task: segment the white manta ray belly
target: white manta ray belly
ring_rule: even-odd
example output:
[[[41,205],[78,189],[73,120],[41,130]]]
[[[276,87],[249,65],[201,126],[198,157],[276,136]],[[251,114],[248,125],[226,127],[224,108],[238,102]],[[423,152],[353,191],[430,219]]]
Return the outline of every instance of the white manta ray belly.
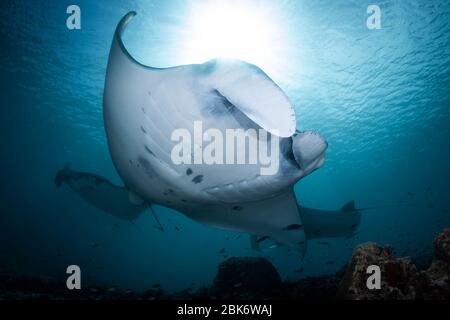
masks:
[[[159,203],[176,209],[199,221],[221,227],[271,237],[278,241],[303,246],[305,236],[302,228],[285,230],[288,224],[301,226],[301,220],[291,188],[294,183],[322,165],[327,142],[314,133],[295,133],[295,115],[293,107],[284,93],[264,72],[257,67],[241,61],[213,60],[201,65],[190,65],[161,69],[146,67],[136,61],[129,55],[122,42],[121,37],[126,25],[135,14],[129,12],[117,26],[110,53],[104,90],[104,120],[112,159],[120,176],[133,195],[137,195],[149,203]],[[171,154],[176,144],[173,140],[173,131],[182,128],[195,137],[195,121],[200,121],[204,130],[214,129],[223,134],[229,129],[262,130],[271,138],[265,142],[269,151],[272,141],[280,139],[279,166],[278,173],[271,175],[261,175],[261,164],[194,164],[190,163],[174,164]]]

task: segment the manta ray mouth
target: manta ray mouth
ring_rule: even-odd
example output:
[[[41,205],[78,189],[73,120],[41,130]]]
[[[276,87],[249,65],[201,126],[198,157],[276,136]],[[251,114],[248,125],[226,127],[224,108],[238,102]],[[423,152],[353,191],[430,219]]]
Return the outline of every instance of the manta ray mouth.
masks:
[[[295,135],[295,134],[291,137],[280,140],[280,152],[285,160],[289,162],[292,166],[297,168],[301,171],[301,168],[297,161],[296,161],[293,150],[293,139]]]

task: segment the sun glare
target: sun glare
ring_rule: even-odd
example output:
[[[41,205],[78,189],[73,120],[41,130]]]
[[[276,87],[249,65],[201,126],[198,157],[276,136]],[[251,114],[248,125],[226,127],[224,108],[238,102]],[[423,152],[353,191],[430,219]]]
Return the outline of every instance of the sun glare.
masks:
[[[237,2],[229,1],[225,3],[209,2],[204,1],[193,6],[183,33],[182,45],[179,54],[179,58],[184,64],[195,63],[201,63],[214,58],[231,58],[240,59],[257,65],[266,71],[275,73],[280,61],[286,59],[284,45],[285,45],[284,34],[279,19],[273,6],[263,5],[264,2],[247,2],[243,1]]]

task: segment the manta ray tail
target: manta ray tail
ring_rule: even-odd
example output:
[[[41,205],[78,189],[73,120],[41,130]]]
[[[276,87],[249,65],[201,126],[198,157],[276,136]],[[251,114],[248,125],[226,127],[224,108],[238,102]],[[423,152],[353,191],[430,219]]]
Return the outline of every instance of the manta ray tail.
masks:
[[[361,208],[356,209],[354,210],[361,211],[368,211],[373,210],[386,208],[403,207],[417,207],[415,208],[427,207],[425,206],[426,205],[402,203],[404,204],[394,204],[377,206]]]
[[[142,232],[142,231],[139,227],[134,221],[135,220],[129,220],[129,221],[134,227],[134,229],[135,227],[137,231]]]
[[[150,204],[150,207],[149,207],[154,218],[158,225],[155,225],[155,229],[156,228],[161,231],[164,232],[164,228],[163,227],[154,210],[153,209],[153,208]]]

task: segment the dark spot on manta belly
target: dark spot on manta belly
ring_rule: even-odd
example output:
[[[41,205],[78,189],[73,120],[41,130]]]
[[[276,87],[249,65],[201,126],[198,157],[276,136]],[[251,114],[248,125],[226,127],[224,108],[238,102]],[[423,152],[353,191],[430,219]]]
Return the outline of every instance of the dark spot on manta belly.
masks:
[[[140,126],[141,131],[145,134],[147,133],[144,127],[142,126]]]
[[[191,175],[193,173],[192,169],[188,168],[186,171],[186,175]]]
[[[302,225],[298,224],[293,224],[289,225],[282,229],[285,231],[297,230],[302,228]]]
[[[239,211],[243,210],[243,207],[239,206],[233,206],[232,209],[236,211]]]
[[[150,178],[154,178],[155,174],[154,170],[152,169],[151,164],[145,157],[141,156],[139,156],[137,160],[138,162],[137,166],[138,168],[140,164],[144,168],[145,172]]]
[[[202,182],[203,180],[203,175],[199,175],[195,176],[192,180],[192,182],[196,183],[197,184]]]

